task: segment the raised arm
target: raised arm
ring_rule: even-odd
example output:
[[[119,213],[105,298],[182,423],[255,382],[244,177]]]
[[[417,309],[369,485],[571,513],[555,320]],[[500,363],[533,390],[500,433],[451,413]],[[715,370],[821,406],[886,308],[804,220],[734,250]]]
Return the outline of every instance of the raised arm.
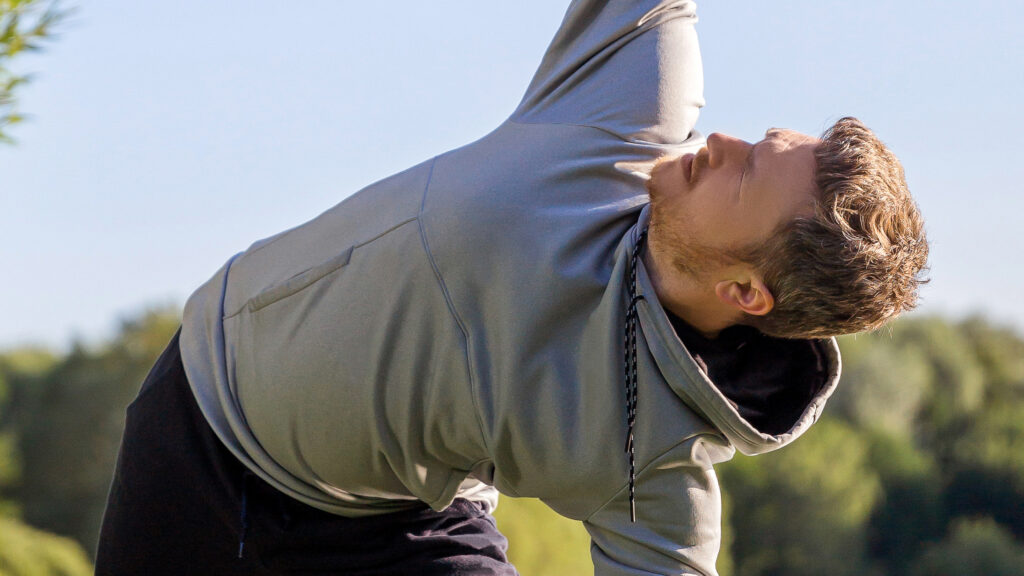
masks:
[[[562,23],[512,120],[527,123],[552,123],[588,125],[614,133],[625,139],[663,144],[681,144],[690,137],[703,103],[703,74],[696,32],[696,3],[684,0],[577,0],[570,5]]]

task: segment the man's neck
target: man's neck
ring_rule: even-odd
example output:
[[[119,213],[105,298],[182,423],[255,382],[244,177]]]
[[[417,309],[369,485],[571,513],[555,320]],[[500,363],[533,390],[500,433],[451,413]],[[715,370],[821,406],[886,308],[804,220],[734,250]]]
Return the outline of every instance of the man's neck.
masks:
[[[672,265],[668,258],[655,256],[649,245],[643,254],[643,262],[653,285],[661,306],[691,326],[707,338],[716,338],[720,331],[737,323],[737,319],[722,303],[717,297],[710,282],[703,282],[689,274],[682,273],[671,269]]]

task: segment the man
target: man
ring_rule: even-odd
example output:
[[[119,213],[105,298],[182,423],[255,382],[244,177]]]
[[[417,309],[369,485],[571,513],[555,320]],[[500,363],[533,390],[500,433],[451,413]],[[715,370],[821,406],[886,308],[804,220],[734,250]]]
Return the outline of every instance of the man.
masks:
[[[713,467],[739,450],[752,455],[784,446],[814,423],[840,376],[836,334],[875,328],[911,306],[927,252],[922,225],[895,157],[857,120],[842,119],[821,139],[773,128],[756,144],[692,130],[703,99],[694,3],[677,0],[616,1],[580,0],[572,4],[521,104],[506,122],[482,139],[371,185],[306,224],[257,243],[228,262],[186,305],[182,330],[159,361],[131,407],[98,555],[98,573],[175,573],[514,574],[491,516],[498,493],[540,498],[560,514],[582,521],[592,536],[595,573],[714,574],[720,538],[720,497]]]

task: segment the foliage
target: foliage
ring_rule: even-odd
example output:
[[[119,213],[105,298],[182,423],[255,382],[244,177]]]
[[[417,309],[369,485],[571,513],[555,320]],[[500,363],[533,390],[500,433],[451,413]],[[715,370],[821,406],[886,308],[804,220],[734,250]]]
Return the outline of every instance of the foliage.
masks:
[[[25,372],[16,370],[8,372],[7,377],[13,388],[9,420],[17,431],[22,463],[22,481],[13,494],[21,506],[25,519],[33,525],[73,537],[90,550],[94,548],[124,422],[124,409],[133,398],[150,367],[169,340],[178,324],[177,316],[169,311],[153,311],[123,322],[118,338],[100,350],[89,350],[79,342],[67,356],[42,371]]]
[[[865,574],[865,568],[856,561],[864,556],[865,536],[864,527],[879,494],[879,479],[867,464],[868,446],[865,440],[848,426],[834,419],[821,421],[797,443],[769,456],[753,458],[738,456],[730,463],[720,467],[723,491],[730,493],[731,507],[730,521],[733,533],[732,558],[737,576],[772,574],[799,576]]]
[[[965,331],[936,317],[895,323],[891,328],[877,332],[843,337],[840,342],[844,355],[845,374],[834,404],[840,415],[860,427],[881,428],[895,434],[914,435],[936,447],[944,446],[961,424],[983,406],[985,395],[985,368]]]
[[[882,484],[883,494],[873,512],[868,525],[870,554],[888,568],[891,574],[907,574],[913,562],[920,554],[924,545],[941,540],[945,527],[943,501],[943,480],[933,460],[913,446],[908,438],[879,433],[870,434],[868,465],[878,473]]]
[[[993,326],[981,318],[975,317],[967,320],[960,325],[961,331],[970,343],[973,351],[984,371],[986,378],[986,388],[987,404],[994,405],[1009,403],[1019,403],[1024,401],[1024,340],[1008,328]]]
[[[15,427],[12,422],[9,407],[12,390],[4,375],[16,370],[26,373],[43,370],[54,361],[52,356],[34,349],[21,353],[8,355],[0,359],[0,576],[74,576],[91,574],[92,567],[84,550],[80,544],[71,539],[57,536],[29,526],[19,519],[21,508],[19,504],[6,497],[22,477],[22,468]]]
[[[923,555],[913,572],[913,576],[1024,576],[1024,548],[997,524],[989,519],[958,521],[953,527],[950,537],[944,542],[930,546]]]
[[[20,479],[20,461],[17,455],[15,439],[11,431],[0,432],[0,495]],[[18,511],[17,506],[12,502],[0,498],[0,517],[9,517],[15,515]]]
[[[951,444],[952,460],[961,467],[982,467],[1006,469],[1014,478],[1014,482],[1024,488],[1024,403],[1007,405],[999,403],[987,410],[984,418],[978,420]]]
[[[8,66],[8,62],[22,52],[35,51],[40,49],[42,41],[52,36],[54,28],[68,13],[58,9],[57,2],[42,0],[0,0],[0,142],[10,143],[11,139],[6,131],[8,127],[23,120],[23,116],[17,113],[15,107],[16,99],[15,95],[19,87],[30,80],[29,76],[12,72]]]
[[[494,515],[500,530],[510,541],[508,557],[521,574],[535,576],[581,576],[594,573],[589,554],[589,537],[581,523],[557,515],[539,500],[522,498],[502,498]]]
[[[914,424],[933,386],[933,376],[925,353],[919,346],[901,350],[883,335],[858,335],[844,338],[841,342],[844,368],[841,383],[829,405],[830,411],[839,413],[842,417],[858,427],[872,426],[897,435],[910,436],[914,431]]]
[[[72,539],[56,536],[30,527],[12,518],[0,518],[0,576],[86,576],[92,573],[92,566],[86,554],[80,545]]]
[[[18,509],[13,502],[7,501],[2,497],[20,477],[20,461],[17,455],[16,439],[12,427],[6,424],[6,407],[9,395],[9,386],[1,371],[0,374],[0,517],[12,516]]]

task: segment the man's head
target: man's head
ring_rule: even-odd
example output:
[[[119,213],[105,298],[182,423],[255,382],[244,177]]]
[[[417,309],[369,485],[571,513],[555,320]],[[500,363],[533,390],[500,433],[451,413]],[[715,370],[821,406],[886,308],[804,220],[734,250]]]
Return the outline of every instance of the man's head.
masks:
[[[771,335],[783,337],[822,337],[873,329],[915,305],[928,250],[922,219],[910,195],[898,160],[866,127],[854,118],[843,118],[819,139],[788,130],[768,130],[764,139],[754,144],[713,133],[700,153],[658,162],[647,185],[651,196],[650,256],[661,265],[658,299],[696,326],[715,327],[708,319],[716,317],[719,327],[739,323],[752,325]]]

